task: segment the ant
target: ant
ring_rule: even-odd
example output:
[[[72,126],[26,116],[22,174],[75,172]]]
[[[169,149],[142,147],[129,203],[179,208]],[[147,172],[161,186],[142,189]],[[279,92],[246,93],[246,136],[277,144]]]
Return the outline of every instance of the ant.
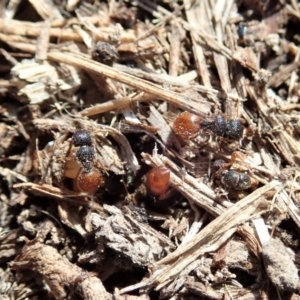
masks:
[[[240,154],[235,152],[232,156],[231,161],[228,163],[221,159],[214,162],[214,167],[218,167],[220,169],[215,173],[214,177],[220,178],[222,183],[228,188],[230,189],[241,190],[246,190],[250,188],[256,188],[258,184],[258,182],[255,178],[251,177],[246,173],[235,170],[229,169],[229,168],[233,163],[239,155]]]
[[[251,178],[248,174],[241,172],[240,172],[233,170],[228,170],[226,171],[225,171],[223,176],[221,179],[221,181],[226,187],[237,190],[245,190],[251,187],[252,187],[253,183],[252,184]]]
[[[201,128],[206,128],[213,132],[215,135],[235,140],[239,140],[243,137],[244,127],[240,120],[234,119],[226,120],[222,115],[218,115],[211,121],[206,120],[202,120],[199,116],[192,114],[188,112],[183,112],[175,118],[173,125],[173,129],[175,133],[179,136],[184,139],[192,139],[196,137],[199,132]]]
[[[79,147],[75,154],[77,160],[80,164],[80,166],[72,165],[70,170],[65,171],[65,175],[68,171],[68,177],[73,178],[77,190],[91,194],[93,194],[97,191],[99,187],[105,183],[105,177],[99,171],[99,170],[93,167],[93,163],[95,158],[95,150],[92,146],[92,140],[91,136],[89,132],[85,130],[79,130],[74,133],[72,138],[72,142],[75,147]]]

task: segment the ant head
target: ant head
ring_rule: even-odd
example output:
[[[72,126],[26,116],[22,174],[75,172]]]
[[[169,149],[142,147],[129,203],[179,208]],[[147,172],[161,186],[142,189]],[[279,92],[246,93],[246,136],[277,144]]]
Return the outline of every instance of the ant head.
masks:
[[[80,131],[76,131],[73,136],[72,139],[74,146],[78,147],[81,146],[91,146],[92,144],[92,140],[89,132],[85,130],[78,130]]]
[[[244,128],[240,121],[238,120],[232,119],[234,120],[230,120],[227,122],[227,126],[226,137],[237,140],[241,138],[242,138],[243,134]]]
[[[221,180],[223,184],[229,188],[236,188],[238,184],[240,176],[240,173],[236,171],[232,170],[230,170],[226,172],[225,173]]]

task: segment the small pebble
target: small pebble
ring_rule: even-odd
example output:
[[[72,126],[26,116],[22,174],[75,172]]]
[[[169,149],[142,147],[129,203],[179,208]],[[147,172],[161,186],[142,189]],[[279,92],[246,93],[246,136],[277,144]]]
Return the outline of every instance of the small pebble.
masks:
[[[289,253],[287,247],[280,241],[275,239],[271,239],[263,245],[262,248],[262,255],[264,262],[266,271],[269,278],[275,287],[280,291],[285,291],[292,292],[297,290],[299,281],[298,276],[298,270],[293,261]]]

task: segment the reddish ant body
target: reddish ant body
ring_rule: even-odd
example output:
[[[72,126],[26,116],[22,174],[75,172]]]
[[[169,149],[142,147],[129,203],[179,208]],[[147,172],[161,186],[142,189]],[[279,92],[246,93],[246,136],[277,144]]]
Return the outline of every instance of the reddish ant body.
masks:
[[[163,200],[169,198],[172,194],[173,189],[171,188],[170,187],[170,170],[165,167],[156,167],[152,169],[146,174],[146,186],[150,194],[155,197],[159,200]]]
[[[201,120],[199,116],[192,114],[188,112],[184,112],[179,115],[175,118],[173,125],[173,129],[175,133],[179,136],[184,139],[192,139],[197,136],[201,128],[205,128],[211,131],[215,135],[223,137],[234,140],[240,140],[243,136],[244,127],[239,119],[234,119],[226,120],[222,115],[218,115],[214,117],[211,121],[207,120]]]

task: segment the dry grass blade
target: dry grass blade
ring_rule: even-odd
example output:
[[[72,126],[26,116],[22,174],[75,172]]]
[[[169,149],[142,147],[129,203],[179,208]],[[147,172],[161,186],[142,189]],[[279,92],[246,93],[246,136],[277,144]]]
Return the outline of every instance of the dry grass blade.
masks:
[[[0,19],[0,31],[6,33],[20,36],[35,37],[37,38],[40,34],[42,30],[41,24],[37,23],[28,22],[24,22],[16,20],[12,20],[6,23],[4,19]],[[83,41],[83,37],[79,33],[74,30],[70,28],[56,28],[54,27],[49,30],[50,37],[59,38],[62,40],[69,41],[79,42]],[[129,31],[122,31],[121,38],[120,36],[122,42],[133,42],[135,38],[133,32]],[[109,40],[109,33],[98,31],[96,36],[101,40]]]
[[[201,105],[182,95],[165,89],[146,81],[124,73],[107,66],[99,63],[92,60],[86,56],[79,54],[72,53],[50,52],[48,54],[48,58],[53,61],[59,62],[71,65],[78,68],[107,77],[114,80],[125,84],[138,90],[152,95],[157,97],[157,100],[163,100],[169,103],[198,114],[200,114],[202,110]]]

